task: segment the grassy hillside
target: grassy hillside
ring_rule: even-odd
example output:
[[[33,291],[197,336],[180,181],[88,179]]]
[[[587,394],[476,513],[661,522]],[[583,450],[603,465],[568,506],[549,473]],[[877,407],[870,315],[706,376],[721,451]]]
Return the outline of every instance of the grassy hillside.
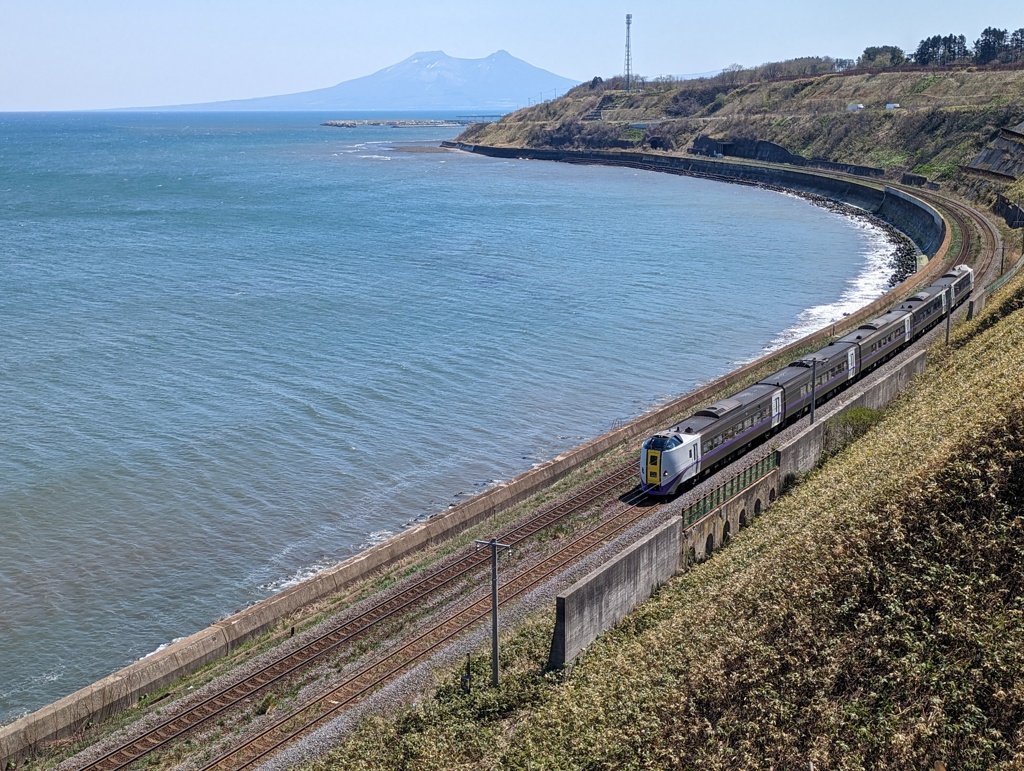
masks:
[[[888,72],[853,75],[833,74],[774,82],[739,83],[736,73],[694,81],[649,83],[641,91],[629,93],[605,83],[583,84],[559,99],[513,113],[497,123],[472,128],[463,135],[465,141],[504,146],[534,146],[564,148],[627,146],[684,151],[699,134],[720,138],[750,137],[775,142],[804,157],[879,167],[894,175],[907,171],[947,181],[1005,127],[1024,121],[1024,71],[964,71]],[[864,104],[864,111],[848,112],[849,104]],[[887,103],[899,103],[900,110],[885,111]]]
[[[786,495],[713,559],[674,579],[626,622],[593,646],[568,674],[542,674],[553,619],[545,616],[514,635],[504,647],[504,687],[461,694],[453,671],[435,694],[396,715],[368,720],[316,770],[350,768],[784,768],[875,769],[931,768],[936,759],[956,769],[1004,769],[1024,767],[1024,459],[1024,276],[1008,285],[979,320],[957,328],[951,348],[933,348],[929,369],[867,434]],[[484,653],[474,662],[480,683],[487,680]]]

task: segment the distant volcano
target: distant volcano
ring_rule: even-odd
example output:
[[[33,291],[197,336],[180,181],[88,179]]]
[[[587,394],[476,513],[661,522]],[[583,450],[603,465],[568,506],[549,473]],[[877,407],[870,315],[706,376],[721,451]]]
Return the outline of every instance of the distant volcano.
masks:
[[[398,63],[367,76],[343,82],[331,87],[293,94],[228,101],[150,108],[159,110],[264,111],[369,111],[488,110],[506,112],[539,100],[561,95],[578,83],[533,66],[502,50],[482,59],[462,59],[451,57],[440,51],[418,53]]]

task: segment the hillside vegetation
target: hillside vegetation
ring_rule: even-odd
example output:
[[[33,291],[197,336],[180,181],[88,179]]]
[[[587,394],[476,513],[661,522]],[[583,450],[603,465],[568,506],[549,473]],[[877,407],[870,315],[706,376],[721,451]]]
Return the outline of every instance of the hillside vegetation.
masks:
[[[367,720],[315,770],[349,768],[702,768],[930,769],[937,759],[956,769],[1024,768],[1024,371],[1024,276],[998,294],[980,319],[956,328],[951,347],[933,346],[929,369],[866,434],[785,496],[711,560],[674,579],[629,619],[593,646],[569,673],[543,674],[553,618],[538,619],[505,642],[503,687],[462,694],[454,671],[435,693],[397,714]],[[478,682],[486,682],[487,660],[483,653],[473,662]]]
[[[1004,128],[1024,121],[1024,70],[949,69],[930,71],[885,71],[855,74],[833,73],[775,81],[743,82],[737,73],[726,72],[714,78],[685,81],[652,82],[633,92],[622,90],[620,80],[608,82],[597,80],[577,87],[563,97],[510,114],[496,123],[471,127],[461,140],[488,145],[563,148],[629,147],[682,152],[701,134],[717,139],[752,138],[774,142],[801,156],[882,168],[891,175],[909,172],[948,181]],[[854,112],[847,110],[850,104],[862,104],[865,109]],[[886,104],[900,104],[899,109],[885,110]]]

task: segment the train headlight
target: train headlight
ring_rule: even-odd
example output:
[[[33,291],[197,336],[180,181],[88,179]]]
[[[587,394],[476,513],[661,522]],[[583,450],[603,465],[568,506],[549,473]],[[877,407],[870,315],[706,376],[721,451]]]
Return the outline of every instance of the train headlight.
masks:
[[[669,476],[669,472],[668,471],[664,471],[663,473],[663,477],[667,477]]]

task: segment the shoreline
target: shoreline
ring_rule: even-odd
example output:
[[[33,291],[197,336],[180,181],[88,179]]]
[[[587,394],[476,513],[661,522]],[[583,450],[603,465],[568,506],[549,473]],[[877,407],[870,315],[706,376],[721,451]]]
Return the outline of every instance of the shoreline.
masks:
[[[593,448],[627,441],[661,422],[667,410],[679,410],[679,402],[704,393],[706,389],[728,387],[726,383],[749,368],[745,365],[688,394],[674,398],[667,403],[635,418],[626,424],[567,451],[531,470],[502,482],[470,500],[434,514],[424,522],[410,527],[384,542],[314,575],[311,579],[277,593],[186,638],[178,640],[83,690],[90,691],[90,702],[97,697],[96,690],[107,681],[118,680],[107,685],[118,689],[122,680],[134,680],[143,690],[157,687],[137,676],[144,669],[170,669],[159,676],[177,678],[186,672],[181,668],[212,660],[272,626],[286,613],[350,584],[371,572],[417,551],[427,544],[436,543],[526,498],[585,462]],[[49,706],[53,707],[77,696],[72,694]],[[850,207],[858,216],[865,216],[865,211]],[[3,747],[4,731],[0,730],[0,751]],[[27,718],[19,718],[7,726],[14,726]],[[760,355],[749,367],[766,358]],[[27,716],[49,709],[45,707]],[[779,350],[768,355],[780,355]]]

